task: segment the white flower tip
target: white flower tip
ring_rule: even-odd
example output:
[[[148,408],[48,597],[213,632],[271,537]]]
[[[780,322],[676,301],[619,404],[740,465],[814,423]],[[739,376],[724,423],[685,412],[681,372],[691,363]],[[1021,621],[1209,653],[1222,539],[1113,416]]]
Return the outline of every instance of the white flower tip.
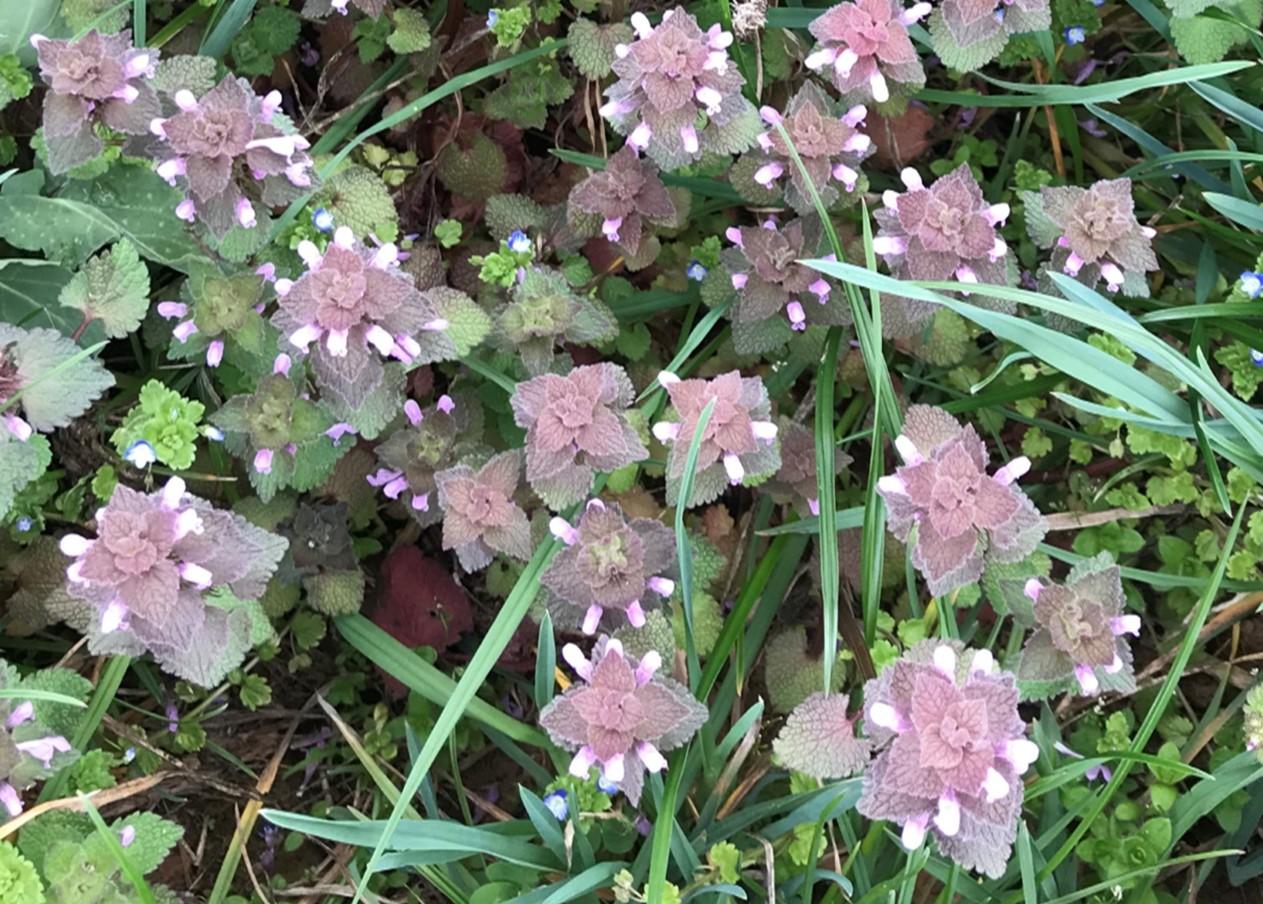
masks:
[[[591,636],[595,634],[601,620],[603,613],[603,608],[598,605],[592,605],[587,610],[582,625],[582,632],[586,635]]]
[[[945,644],[941,644],[934,649],[933,656],[933,665],[955,681],[955,677],[957,662],[957,656],[955,650],[951,647]]]
[[[554,516],[549,523],[549,530],[552,535],[567,545],[572,545],[577,542],[579,537],[578,532],[569,522],[559,516]]]
[[[928,819],[928,813],[916,817],[910,818],[903,826],[901,834],[901,844],[907,851],[915,851],[923,845],[927,833]]]
[[[173,98],[177,106],[182,110],[188,112],[197,108],[197,100],[193,93],[187,89],[181,89],[174,94]]]
[[[908,190],[919,190],[923,188],[923,182],[917,170],[911,167],[907,167],[900,171],[900,178],[902,182]]]
[[[1082,693],[1086,696],[1095,696],[1099,691],[1099,682],[1092,667],[1084,664],[1079,664],[1075,666],[1074,673],[1080,687]]]
[[[333,240],[335,244],[344,249],[351,249],[355,243],[355,237],[353,231],[347,226],[339,226],[334,233]]]
[[[622,781],[625,776],[625,763],[623,754],[618,754],[603,764],[602,775],[606,781],[616,784]]]
[[[991,651],[987,649],[981,649],[975,653],[971,665],[971,673],[976,673],[989,674],[995,669],[995,660]]]
[[[64,554],[72,558],[78,558],[85,554],[92,545],[92,541],[80,535],[74,534],[67,534],[60,539],[59,544],[60,551]]]
[[[640,628],[644,626],[646,622],[646,615],[638,599],[634,601],[628,605],[625,611],[629,624],[634,628]]]
[[[896,475],[886,475],[878,479],[877,487],[879,491],[886,495],[906,495],[906,485],[904,480]]]
[[[1040,579],[1032,577],[1026,581],[1023,590],[1024,595],[1033,601],[1037,601],[1043,588],[1043,585]]]
[[[1112,632],[1116,635],[1139,635],[1141,628],[1141,619],[1139,615],[1135,614],[1127,614],[1114,618],[1111,622],[1111,626]]]
[[[984,796],[987,802],[994,802],[1007,796],[1010,791],[1010,784],[997,770],[992,767],[987,770],[983,785]]]
[[[740,459],[736,454],[730,453],[726,453],[723,457],[723,465],[729,481],[730,485],[739,485],[743,480],[745,475],[745,471]]]
[[[892,705],[882,702],[871,705],[868,711],[869,720],[874,724],[890,731],[899,731],[904,722]]]
[[[681,382],[681,378],[672,372],[664,370],[658,373],[657,380],[664,388]]]
[[[922,457],[913,441],[905,435],[901,434],[895,438],[894,443],[896,451],[905,464],[912,465],[917,463],[922,460]]]
[[[947,837],[953,837],[959,833],[960,828],[961,814],[959,802],[949,793],[938,799],[938,807],[934,817],[934,825]]]
[[[870,87],[874,100],[879,103],[885,103],[890,97],[888,86],[886,80],[880,72],[875,72],[870,78]]]
[[[667,768],[667,761],[658,749],[652,744],[646,741],[639,741],[636,746],[636,753],[638,757],[650,773],[659,773]]]
[[[997,471],[993,478],[999,483],[1006,486],[1015,482],[1028,473],[1031,467],[1031,460],[1026,456],[1018,456]]]
[[[1016,738],[1008,741],[1006,745],[1004,754],[1019,775],[1024,774],[1039,757],[1039,749],[1035,743],[1025,738]]]
[[[751,425],[754,438],[768,442],[774,441],[778,434],[778,428],[775,423],[768,421],[754,421]]]

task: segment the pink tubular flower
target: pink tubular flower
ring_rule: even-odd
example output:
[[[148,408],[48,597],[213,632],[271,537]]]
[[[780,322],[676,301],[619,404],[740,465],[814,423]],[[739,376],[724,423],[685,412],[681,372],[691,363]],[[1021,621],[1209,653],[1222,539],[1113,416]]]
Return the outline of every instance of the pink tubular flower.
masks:
[[[258,223],[254,205],[260,202],[267,208],[292,202],[311,180],[306,174],[313,164],[306,152],[309,145],[301,136],[285,134],[273,122],[275,106],[256,95],[246,80],[228,76],[198,100],[189,90],[176,92],[174,99],[179,110],[170,118],[156,121],[157,130],[172,155],[159,164],[159,174],[173,183],[183,180],[191,196],[181,217],[200,219],[216,237],[223,237],[232,227],[252,228]]]
[[[1038,193],[1025,193],[1023,197],[1029,210],[1033,203],[1062,233],[1053,246],[1052,265],[1089,286],[1096,286],[1102,279],[1110,292],[1124,291],[1129,274],[1136,282],[1129,291],[1145,293],[1144,273],[1158,269],[1158,262],[1151,245],[1155,230],[1140,225],[1134,214],[1131,180],[1127,179],[1099,180],[1087,188],[1069,186],[1044,188]]]
[[[793,331],[802,331],[809,325],[843,325],[851,322],[850,312],[840,293],[834,296],[831,284],[816,271],[798,262],[803,259],[818,256],[823,236],[816,222],[796,218],[783,226],[772,225],[731,227],[728,236],[735,246],[720,253],[737,298],[730,315],[736,325],[764,324],[771,319],[788,320]]]
[[[550,607],[555,603],[572,625],[581,621],[584,634],[596,634],[606,610],[619,610],[634,627],[643,625],[646,610],[654,607],[674,592],[674,581],[662,576],[675,566],[674,538],[671,531],[659,522],[643,518],[627,519],[618,504],[589,500],[576,526],[572,526],[560,518],[554,518],[550,530],[568,546],[555,557],[542,578],[542,583],[551,592]]]
[[[760,426],[770,422],[770,403],[762,380],[757,377],[745,378],[735,370],[709,380],[695,379],[670,381],[665,385],[679,422],[664,421],[654,426],[655,435],[661,440],[672,442],[667,465],[667,504],[676,504],[687,457],[703,411],[711,401],[714,405],[699,445],[693,495],[685,504],[693,507],[717,498],[727,485],[741,483],[747,475],[756,478],[771,474],[780,466],[779,448],[774,431],[768,431]]]
[[[861,102],[871,99],[881,104],[890,99],[892,84],[908,94],[924,85],[925,75],[918,55],[909,38],[907,26],[929,12],[928,4],[919,4],[907,13],[899,0],[857,0],[832,7],[810,24],[809,30],[819,43],[806,60],[808,68],[829,73],[836,88],[851,102]]]
[[[902,279],[949,281],[1009,285],[1008,249],[995,228],[1008,216],[1008,204],[989,205],[967,165],[962,165],[927,188],[916,171],[908,167],[901,175],[907,191],[884,193],[883,207],[873,214],[881,228],[873,243],[874,249],[886,262],[892,274]],[[890,336],[905,336],[918,332],[938,308],[929,302],[896,298],[892,317],[882,321]],[[997,303],[971,296],[971,302],[993,307],[1012,307],[1012,303]]]
[[[1026,582],[1025,595],[1031,599],[1037,629],[1027,641],[1017,673],[1025,697],[1043,697],[1067,687],[1076,687],[1084,696],[1095,696],[1102,688],[1123,692],[1135,691],[1132,653],[1126,635],[1140,633],[1140,617],[1133,614],[1123,614],[1124,598],[1120,570],[1106,554],[1080,563],[1072,571],[1064,584],[1051,583],[1046,585],[1035,579]]]
[[[526,476],[529,483],[553,510],[568,507],[586,496],[597,471],[609,472],[647,458],[649,454],[625,415],[635,397],[634,389],[624,370],[615,364],[604,363],[575,368],[565,376],[546,374],[518,383],[511,400],[516,424],[526,429]]]
[[[592,766],[598,766],[605,780],[619,785],[633,806],[640,801],[645,771],[660,772],[667,766],[663,753],[684,745],[705,721],[708,710],[681,685],[660,673],[660,657],[653,651],[638,661],[626,655],[620,642],[603,636],[598,640],[589,660],[572,644],[563,649],[563,657],[581,678],[563,694],[553,699],[540,713],[540,723],[557,745],[576,752],[569,769],[572,774],[586,779]]]
[[[855,106],[839,117],[826,93],[812,82],[806,82],[789,102],[783,115],[768,107],[761,112],[769,127],[759,141],[762,153],[759,159],[768,161],[755,173],[754,179],[769,188],[786,174],[785,199],[802,217],[814,213],[813,187],[826,207],[832,206],[843,192],[853,192],[858,182],[860,162],[873,152],[872,141],[858,128],[866,114],[865,106]],[[777,125],[784,128],[803,165],[800,169]]]
[[[77,40],[55,40],[36,35],[30,39],[37,50],[41,78],[50,87],[44,98],[43,123],[50,170],[57,175],[96,157],[105,146],[94,129],[98,125],[129,135],[146,135],[150,123],[160,112],[158,97],[147,80],[153,76],[159,51],[132,47],[130,30],[105,36],[94,28]]]
[[[609,158],[603,171],[595,172],[572,189],[568,201],[570,210],[599,216],[605,221],[603,231],[607,238],[633,257],[638,253],[649,226],[669,226],[677,216],[676,207],[660,177],[656,166],[639,158],[630,143]]]
[[[61,540],[62,552],[75,559],[68,570],[68,593],[95,608],[99,618],[88,629],[90,648],[148,649],[168,671],[199,684],[212,684],[241,660],[217,663],[200,645],[225,649],[239,626],[227,610],[208,605],[203,594],[212,587],[226,587],[239,599],[254,599],[261,595],[285,548],[285,541],[256,527],[234,513],[218,510],[186,492],[183,480],[172,478],[160,491],[146,495],[122,485],[116,488],[107,505],[96,514],[97,539],[68,535]],[[242,657],[250,646],[244,643],[238,650]]]
[[[985,651],[966,650],[957,642],[923,641],[864,686],[865,730],[879,751],[864,777],[862,794],[856,808],[870,819],[886,819],[902,825],[904,846],[914,850],[932,833],[942,854],[963,866],[996,879],[1004,872],[1017,831],[1024,790],[1021,777],[1038,756],[1038,748],[1024,736],[1026,727],[1017,709],[1018,694],[1012,674],[994,671],[994,664]]]
[[[878,482],[878,490],[887,506],[889,532],[910,547],[913,564],[923,576],[932,595],[941,596],[979,579],[987,562],[1010,563],[1020,561],[1033,551],[1047,530],[1044,518],[1013,481],[1029,463],[1017,459],[991,477],[986,473],[987,449],[970,424],[963,428],[950,414],[931,406],[913,405],[908,409],[903,434],[895,442],[905,464]]]
[[[740,94],[744,79],[727,57],[732,36],[715,25],[703,33],[693,15],[681,7],[665,12],[659,25],[652,26],[642,12],[631,17],[638,36],[612,65],[618,80],[606,92],[610,100],[600,110],[619,132],[627,135],[631,148],[644,151],[666,170],[676,169],[696,159],[721,138],[722,129],[740,117],[754,117],[754,107]],[[741,149],[724,146],[725,154]]]

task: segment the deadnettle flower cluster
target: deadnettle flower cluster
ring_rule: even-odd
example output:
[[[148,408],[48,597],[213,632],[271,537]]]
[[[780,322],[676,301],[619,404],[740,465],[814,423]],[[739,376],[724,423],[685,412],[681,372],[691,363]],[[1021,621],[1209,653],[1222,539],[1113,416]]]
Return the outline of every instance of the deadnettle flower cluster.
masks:
[[[208,661],[231,646],[246,627],[235,616],[246,614],[208,605],[204,595],[213,588],[226,587],[240,600],[258,599],[286,549],[286,541],[253,525],[234,513],[214,509],[210,504],[187,493],[183,479],[171,478],[160,491],[145,495],[120,484],[96,517],[97,538],[68,534],[59,541],[62,552],[74,560],[67,570],[69,594],[89,604],[96,613],[95,623],[87,626],[92,650],[103,652],[150,652],[170,672],[202,685],[215,682],[220,669],[209,670]],[[250,645],[241,646],[242,656]]]
[[[736,246],[723,253],[722,258],[739,300],[731,314],[735,323],[759,323],[776,316],[784,316],[794,332],[804,331],[810,323],[839,324],[849,316],[849,310],[843,315],[844,303],[829,304],[833,291],[833,285],[818,272],[797,262],[802,259],[815,256],[816,243],[808,240],[802,219],[796,219],[783,227],[770,217],[758,226],[729,227],[724,236]],[[837,259],[830,253],[824,259]]]
[[[743,377],[735,370],[710,379],[681,379],[667,371],[659,375],[659,382],[665,386],[678,420],[661,420],[653,426],[654,436],[661,442],[670,444],[667,467],[667,504],[676,504],[689,453],[702,413],[710,402],[714,403],[708,422],[701,435],[694,474],[694,491],[686,506],[699,505],[717,497],[727,485],[739,485],[749,476],[755,478],[771,475],[780,465],[776,424],[770,420],[770,403],[766,389],[759,377]]]
[[[855,105],[839,118],[834,114],[831,101],[817,85],[809,82],[804,84],[790,101],[783,115],[773,108],[765,106],[760,109],[760,115],[770,128],[757,139],[765,160],[753,174],[754,181],[765,188],[771,188],[786,180],[785,196],[788,203],[800,214],[805,216],[815,209],[811,186],[827,208],[840,197],[835,182],[847,192],[853,192],[858,182],[860,161],[873,152],[872,140],[858,128],[864,123],[867,111],[863,105]],[[791,143],[803,165],[801,170],[790,152]],[[777,126],[782,125],[790,140],[788,145]]]
[[[909,850],[918,849],[931,831],[942,853],[961,865],[997,879],[1004,872],[1016,834],[1024,790],[1021,777],[1040,754],[1036,745],[1025,737],[1025,724],[1018,712],[1018,691],[1012,674],[997,671],[991,652],[966,650],[957,643],[924,641],[864,686],[864,728],[879,752],[864,776],[862,795],[856,808],[868,818],[889,820],[902,825],[902,842]]]
[[[638,629],[646,623],[646,609],[670,597],[676,583],[664,575],[675,566],[674,534],[671,530],[657,521],[643,518],[628,519],[617,504],[591,499],[577,523],[572,525],[558,516],[550,522],[550,531],[566,545],[543,575],[542,582],[576,617],[582,616],[582,629],[585,634],[595,634],[606,610],[617,610],[625,614],[626,621]]]
[[[481,431],[481,409],[475,404],[459,403],[447,394],[439,397],[434,404],[424,409],[414,400],[408,399],[402,408],[408,425],[396,431],[375,448],[376,454],[383,466],[367,477],[368,484],[381,488],[386,498],[403,500],[413,516],[423,527],[435,523],[442,517],[435,496],[437,486],[435,475],[475,451],[471,438]]]
[[[1123,291],[1129,276],[1140,285],[1132,294],[1145,294],[1144,272],[1158,269],[1158,262],[1150,244],[1156,230],[1139,224],[1135,216],[1130,179],[1099,180],[1089,187],[1046,187],[1040,190],[1039,197],[1044,214],[1061,232],[1055,243],[1052,265],[1092,287],[1102,278],[1110,292]]]
[[[597,471],[609,472],[648,458],[648,452],[627,419],[627,412],[634,399],[634,389],[625,371],[616,364],[604,363],[574,368],[566,377],[548,373],[519,383],[510,399],[517,425],[526,429],[526,478],[534,490],[554,509],[568,507],[586,496]]]
[[[636,257],[649,226],[669,226],[677,216],[676,207],[654,164],[640,158],[633,147],[626,145],[608,159],[605,170],[594,173],[575,186],[570,193],[568,203],[572,209],[601,217],[601,234],[631,257]]]
[[[0,345],[0,408],[5,408],[0,413],[0,424],[12,437],[21,442],[27,442],[35,431],[30,423],[18,413],[17,405],[5,406],[8,401],[21,390],[24,382],[16,352],[16,342]]]
[[[277,90],[260,99],[244,79],[227,76],[199,100],[190,90],[178,90],[173,97],[178,112],[166,119],[155,118],[150,126],[170,155],[156,164],[157,173],[174,186],[182,181],[190,194],[176,207],[176,214],[189,223],[199,219],[218,238],[226,234],[234,225],[249,229],[258,224],[256,202],[272,208],[287,203],[312,184],[311,157],[306,153],[309,143],[300,135],[286,133],[274,123],[282,98]]]
[[[518,449],[497,454],[478,470],[462,464],[435,474],[438,502],[444,513],[442,547],[447,550],[454,550],[463,568],[471,573],[487,567],[496,553],[524,560],[531,557],[531,544],[529,524],[525,513],[513,498],[518,489],[522,467],[522,453]]]
[[[911,548],[912,561],[936,597],[979,580],[986,562],[1010,563],[1020,561],[1035,549],[1047,529],[1043,517],[1015,483],[1031,466],[1025,457],[1016,458],[989,476],[986,446],[970,424],[964,427],[942,409],[915,404],[908,409],[903,433],[894,443],[904,463],[895,474],[881,478],[877,488],[886,503],[890,533]]]
[[[918,55],[908,35],[908,27],[930,13],[931,4],[921,1],[905,11],[900,0],[859,0],[843,3],[831,8],[812,22],[808,28],[819,44],[806,60],[807,67],[815,71],[829,70],[835,87],[845,96],[858,103],[870,99],[882,103],[890,99],[892,83],[901,90],[914,91],[925,83],[925,74]]]
[[[889,190],[882,195],[883,209],[874,212],[881,229],[873,241],[873,250],[885,260],[893,275],[903,279],[948,281],[953,279],[966,284],[980,283],[1003,285],[1008,283],[1008,247],[996,229],[1009,216],[1009,204],[988,204],[968,165],[962,165],[927,188],[914,168],[905,168],[900,176],[907,190],[902,193]],[[906,321],[914,326],[933,315],[934,305],[904,299]]]
[[[618,45],[612,71],[620,78],[606,92],[610,100],[599,110],[637,151],[644,151],[664,169],[671,170],[697,159],[707,150],[730,153],[742,150],[722,135],[724,127],[744,115],[753,115],[753,107],[741,94],[744,79],[729,58],[727,49],[734,37],[716,24],[703,33],[693,15],[681,7],[665,12],[659,26],[653,26],[642,12],[633,13],[630,20],[638,39],[628,45]]]
[[[351,396],[350,385],[368,389],[380,381],[383,370],[381,358],[397,360],[405,364],[427,363],[441,357],[448,344],[442,333],[449,325],[417,289],[413,278],[399,266],[399,251],[392,242],[371,250],[358,242],[348,227],[339,227],[323,254],[313,242],[304,239],[297,249],[308,270],[294,282],[276,280],[279,307],[272,320],[294,348],[310,354],[318,385]]]
[[[814,434],[803,425],[782,417],[779,421],[779,433],[781,465],[775,475],[763,487],[776,501],[792,503],[803,515],[818,516],[820,509],[817,495],[816,452]],[[850,456],[840,450],[835,450],[835,467],[839,472],[848,466],[852,460]]]
[[[598,766],[603,780],[621,788],[633,806],[639,803],[646,769],[656,774],[668,767],[663,753],[684,745],[705,721],[709,710],[682,685],[660,673],[661,657],[652,650],[638,661],[625,653],[619,640],[600,637],[589,660],[574,643],[563,646],[562,656],[580,679],[541,711],[540,722],[555,743],[576,752],[569,769],[574,776],[587,779],[592,766]]]
[[[1127,636],[1139,634],[1141,624],[1139,615],[1123,613],[1124,597],[1119,568],[1105,560],[1093,559],[1079,565],[1063,584],[1045,584],[1035,577],[1026,582],[1025,593],[1032,600],[1037,629],[1026,642],[1017,676],[1023,683],[1038,682],[1046,686],[1076,682],[1083,695],[1092,696],[1100,692],[1103,683],[1112,689],[1134,688],[1133,660]]]
[[[41,77],[48,87],[43,106],[43,125],[50,170],[57,175],[98,156],[105,145],[94,129],[99,124],[126,135],[144,135],[160,110],[157,94],[146,80],[153,77],[158,57],[157,50],[133,47],[130,30],[105,36],[94,29],[78,40],[55,40],[36,34],[29,39],[37,51]]]

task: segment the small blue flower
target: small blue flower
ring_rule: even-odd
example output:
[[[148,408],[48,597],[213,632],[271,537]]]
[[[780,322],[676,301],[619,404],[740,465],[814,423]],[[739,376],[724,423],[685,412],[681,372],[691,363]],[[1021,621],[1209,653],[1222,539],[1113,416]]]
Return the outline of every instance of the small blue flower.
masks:
[[[1246,295],[1252,299],[1258,298],[1263,291],[1263,274],[1257,272],[1245,271],[1240,274],[1240,288]]]
[[[1263,351],[1251,348],[1250,353],[1252,364],[1257,368],[1263,367]]]
[[[567,792],[563,789],[558,789],[545,796],[543,802],[556,819],[563,821],[567,819],[569,810]]]
[[[1002,6],[994,10],[993,16],[996,21],[1001,23],[1005,20],[1006,8]]]
[[[1092,0],[1094,6],[1099,8],[1103,6],[1106,0]]]
[[[136,467],[141,468],[148,467],[157,461],[156,454],[151,444],[142,439],[130,444],[125,451],[123,458]]]
[[[18,531],[22,533],[25,533],[31,530],[33,526],[33,520],[28,516],[20,516],[15,522],[15,526]]]
[[[510,251],[519,254],[524,254],[530,252],[532,248],[532,243],[528,236],[521,230],[514,230],[507,239],[507,245]]]
[[[488,13],[486,22],[486,26],[489,30],[494,29],[498,21],[500,13],[498,9],[493,8]]]
[[[332,231],[334,227],[334,217],[328,210],[322,207],[315,210],[312,216],[312,225],[319,231],[323,233],[327,233]]]
[[[122,759],[123,764],[129,764],[136,758],[136,751],[135,747],[129,747],[123,752]]]
[[[1066,44],[1071,46],[1083,43],[1086,38],[1086,32],[1084,27],[1080,25],[1072,25],[1065,28],[1063,33]]]
[[[698,260],[691,261],[686,270],[686,276],[691,280],[701,282],[707,275],[708,271]]]
[[[617,784],[606,779],[603,774],[598,774],[596,782],[597,788],[603,793],[610,796],[616,795],[620,789]]]
[[[222,430],[212,425],[207,425],[203,427],[203,433],[207,439],[217,442],[222,442],[224,438]]]

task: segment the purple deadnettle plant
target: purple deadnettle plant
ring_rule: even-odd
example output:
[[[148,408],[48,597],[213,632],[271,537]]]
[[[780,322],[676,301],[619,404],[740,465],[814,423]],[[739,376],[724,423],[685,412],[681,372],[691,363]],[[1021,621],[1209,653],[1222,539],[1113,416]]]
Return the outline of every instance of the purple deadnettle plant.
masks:
[[[516,424],[526,429],[526,477],[532,488],[555,511],[586,498],[596,471],[610,472],[647,458],[649,453],[626,417],[636,393],[625,371],[616,364],[603,363],[578,367],[565,376],[546,374],[518,383],[510,400]]]
[[[908,33],[908,27],[930,13],[931,5],[927,2],[920,2],[905,10],[900,0],[859,0],[833,6],[810,24],[809,29],[819,44],[806,59],[806,66],[814,71],[828,71],[836,88],[849,100],[858,103],[870,100],[883,103],[890,99],[892,83],[900,92],[911,93],[925,84],[925,72]]]
[[[601,234],[629,257],[637,257],[649,226],[667,227],[675,221],[678,214],[676,206],[653,163],[641,159],[633,147],[625,145],[609,158],[603,171],[595,172],[571,189],[568,201],[570,209],[601,217]]]
[[[577,621],[581,616],[583,633],[595,634],[606,610],[620,610],[632,626],[639,628],[645,624],[645,610],[672,596],[676,583],[665,574],[675,571],[674,533],[662,523],[646,518],[627,519],[619,505],[592,498],[587,504],[577,524],[572,525],[559,516],[552,519],[549,530],[567,545],[554,559],[541,579],[543,584]]]
[[[915,169],[905,168],[900,175],[906,189],[903,193],[887,190],[882,197],[883,208],[873,214],[881,229],[873,241],[873,250],[884,259],[893,275],[908,280],[957,281],[964,284],[982,283],[1000,285],[1011,284],[1008,247],[996,229],[1010,214],[1009,204],[988,204],[968,165],[963,165],[926,187]],[[920,330],[938,308],[929,302],[898,298],[899,310],[882,322],[891,336],[907,336]],[[973,303],[987,300],[971,297]]]
[[[941,596],[980,579],[986,562],[1015,563],[1033,552],[1046,531],[1045,519],[1015,483],[1031,466],[1025,457],[1016,458],[990,476],[987,472],[987,450],[971,424],[963,427],[947,412],[930,406],[913,405],[907,411],[903,433],[894,443],[904,462],[894,474],[879,479],[878,490],[886,504],[890,533],[910,547],[913,562],[934,596]]]
[[[455,356],[455,348],[444,332],[450,326],[437,312],[427,295],[418,291],[413,277],[399,267],[399,251],[392,242],[371,250],[358,242],[348,227],[339,227],[323,254],[313,242],[304,239],[297,249],[308,270],[294,282],[277,280],[278,308],[271,321],[286,337],[288,345],[309,355],[317,385],[338,416],[354,424],[366,436],[382,426],[366,399],[385,384],[387,374],[381,359],[407,365],[429,363]]]
[[[1133,661],[1127,635],[1138,635],[1141,624],[1139,615],[1124,613],[1124,596],[1119,569],[1106,554],[1079,563],[1071,572],[1064,584],[1044,583],[1035,577],[1026,582],[1025,593],[1031,599],[1037,628],[1026,642],[1017,674],[1024,696],[1033,697],[1047,696],[1066,687],[1076,687],[1084,696],[1094,696],[1104,689],[1126,692],[1135,690]]]
[[[638,38],[629,45],[617,45],[613,70],[619,79],[605,92],[610,99],[599,111],[636,151],[644,151],[664,170],[673,170],[700,158],[704,152],[727,154],[743,151],[754,138],[754,129],[745,126],[756,123],[754,107],[740,93],[745,81],[726,51],[734,38],[717,24],[704,33],[693,15],[679,7],[665,12],[660,23],[654,27],[642,11],[633,13],[630,20]]]
[[[274,124],[282,100],[278,90],[259,98],[245,79],[227,76],[199,99],[187,88],[172,95],[178,111],[168,119],[155,119],[150,126],[170,155],[156,163],[157,173],[174,186],[182,180],[189,194],[176,208],[177,215],[189,222],[199,220],[219,239],[235,226],[252,230],[258,223],[257,202],[269,208],[287,204],[313,185],[308,142],[302,136],[287,133]]]
[[[487,567],[497,553],[524,560],[530,558],[532,549],[527,515],[513,498],[518,489],[522,467],[522,452],[514,449],[496,455],[478,470],[462,464],[435,474],[438,502],[444,513],[442,548],[455,551],[462,567],[467,571],[474,572]]]
[[[977,70],[1003,52],[1011,35],[1046,30],[1051,26],[1051,13],[1048,0],[1003,0],[999,5],[993,0],[944,0],[927,23],[933,49],[945,65],[953,69],[964,71]]]
[[[763,488],[776,502],[792,504],[802,517],[819,515],[818,485],[816,471],[816,452],[814,434],[803,425],[781,417],[778,421],[778,436],[780,443],[781,466]],[[835,467],[838,474],[852,463],[852,457],[840,450],[835,450]]]
[[[68,740],[42,723],[34,702],[16,697],[0,699],[0,786],[0,813],[11,819],[22,813],[24,806],[20,793],[60,769],[74,762],[76,754]],[[8,691],[20,690],[23,682],[16,668],[0,659],[0,684]],[[56,674],[56,672],[37,673],[31,676],[34,686],[38,687],[41,674]]]
[[[94,540],[72,533],[60,539],[61,551],[74,560],[67,570],[67,593],[89,605],[88,623],[83,626],[93,652],[134,655],[149,651],[165,670],[201,686],[215,685],[255,644],[252,615],[245,602],[260,597],[286,549],[287,541],[187,493],[183,479],[172,477],[160,491],[145,495],[122,485],[115,488],[108,504],[96,514],[97,536]],[[209,594],[222,589],[228,595],[217,600]]]
[[[920,847],[929,831],[935,836],[941,853],[964,867],[998,878],[1005,870],[1016,835],[1024,789],[1021,777],[1040,754],[1036,745],[1025,737],[1025,725],[1017,709],[1018,693],[1013,675],[996,670],[991,652],[966,650],[957,642],[923,641],[865,685],[864,727],[878,753],[864,777],[858,811],[871,819],[885,819],[902,825],[902,844],[911,851]]]
[[[1099,180],[1087,188],[1071,186],[1041,188],[1039,193],[1022,193],[1027,206],[1028,224],[1047,220],[1048,229],[1030,229],[1038,245],[1053,246],[1051,266],[1094,288],[1103,279],[1109,291],[1141,296],[1149,294],[1144,273],[1158,269],[1158,262],[1150,244],[1157,231],[1140,224],[1135,217],[1131,179]]]
[[[29,39],[37,51],[41,77],[48,87],[43,104],[43,126],[50,171],[56,176],[97,157],[105,145],[96,132],[97,124],[127,135],[145,135],[150,124],[161,112],[157,95],[147,80],[153,77],[159,53],[154,49],[132,47],[130,30],[105,36],[93,28],[77,40],[55,40],[36,34]]]
[[[592,766],[598,766],[604,780],[619,786],[633,806],[639,803],[646,769],[657,774],[668,767],[663,752],[685,745],[707,718],[709,710],[681,684],[659,673],[662,658],[652,650],[639,660],[626,655],[620,641],[601,636],[589,659],[574,644],[564,645],[562,655],[580,679],[542,710],[539,721],[557,745],[577,751],[570,765],[570,774],[586,779]]]
[[[823,780],[842,778],[861,770],[868,764],[871,747],[869,739],[856,737],[854,726],[860,714],[848,715],[848,699],[846,695],[818,693],[809,696],[792,711],[780,733],[773,743],[774,752],[785,766]]]
[[[463,459],[485,454],[483,445],[476,439],[484,429],[482,409],[469,397],[454,398],[446,394],[424,409],[413,399],[405,401],[403,409],[407,424],[394,432],[376,447],[375,452],[383,467],[366,476],[370,485],[381,488],[387,498],[401,500],[414,519],[423,527],[436,523],[443,517],[436,499],[437,484],[435,477],[437,472],[449,469]]]
[[[794,220],[783,226],[769,218],[758,226],[729,227],[725,235],[734,246],[720,254],[732,288],[737,293],[737,301],[731,313],[735,334],[747,329],[758,329],[772,318],[783,318],[793,332],[803,332],[810,325],[840,325],[850,322],[849,308],[832,283],[818,272],[798,262],[803,259],[818,256],[822,235],[816,221]],[[836,259],[831,253],[824,259]]]
[[[859,129],[868,113],[863,105],[853,106],[841,117],[834,114],[833,104],[823,90],[811,82],[806,82],[791,99],[783,114],[768,106],[760,108],[760,115],[769,128],[757,140],[761,149],[760,164],[753,174],[754,181],[766,189],[783,184],[785,200],[799,215],[806,216],[815,211],[812,187],[826,208],[833,206],[840,197],[839,187],[848,194],[854,192],[860,179],[859,164],[874,151],[870,137]],[[801,160],[802,168],[794,161],[791,146]],[[781,126],[790,139],[787,143],[777,126]]]
[[[743,377],[735,370],[710,379],[683,379],[664,371],[658,380],[667,390],[677,420],[664,419],[653,426],[653,433],[658,440],[671,446],[668,456],[666,498],[669,506],[677,503],[688,456],[703,410],[713,401],[712,412],[700,441],[691,498],[683,503],[690,508],[716,499],[727,486],[771,476],[780,466],[776,424],[770,420],[770,403],[766,389],[760,377]]]

